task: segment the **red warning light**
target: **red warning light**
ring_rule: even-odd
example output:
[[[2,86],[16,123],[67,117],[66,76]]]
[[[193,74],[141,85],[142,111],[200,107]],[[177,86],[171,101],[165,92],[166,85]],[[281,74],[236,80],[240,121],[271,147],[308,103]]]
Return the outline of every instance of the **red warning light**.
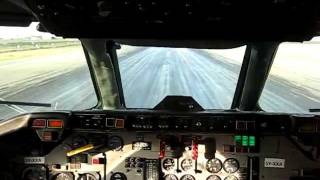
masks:
[[[63,121],[58,119],[50,119],[52,120],[48,120],[48,126],[46,127],[51,128],[62,128],[63,126]]]

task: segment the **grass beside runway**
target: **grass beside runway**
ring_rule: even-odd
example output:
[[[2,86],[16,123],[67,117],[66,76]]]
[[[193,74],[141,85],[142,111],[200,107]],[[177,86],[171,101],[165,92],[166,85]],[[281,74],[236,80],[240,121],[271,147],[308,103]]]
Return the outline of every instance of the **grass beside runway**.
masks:
[[[11,52],[18,51],[33,50],[42,49],[53,48],[69,46],[76,45],[80,45],[80,43],[78,40],[70,39],[52,39],[46,40],[38,39],[40,40],[20,39],[13,39],[11,40],[0,40],[0,53]]]
[[[4,61],[13,60],[21,60],[29,58],[35,58],[43,56],[44,57],[51,54],[59,54],[71,51],[82,49],[83,48],[79,45],[75,44],[75,45],[64,47],[59,47],[42,49],[28,50],[19,51],[9,52],[0,53],[0,62]]]

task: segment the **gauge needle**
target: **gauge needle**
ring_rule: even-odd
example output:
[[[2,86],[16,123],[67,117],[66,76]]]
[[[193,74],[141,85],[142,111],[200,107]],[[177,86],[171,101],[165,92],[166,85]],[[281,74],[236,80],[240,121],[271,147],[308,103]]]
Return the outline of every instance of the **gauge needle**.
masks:
[[[177,173],[180,173],[181,171],[179,167],[180,163],[179,160],[179,156],[177,159],[177,171],[176,169]]]
[[[198,165],[198,160],[196,158],[195,161],[195,173],[202,173],[202,171],[197,169],[199,168],[197,167]]]

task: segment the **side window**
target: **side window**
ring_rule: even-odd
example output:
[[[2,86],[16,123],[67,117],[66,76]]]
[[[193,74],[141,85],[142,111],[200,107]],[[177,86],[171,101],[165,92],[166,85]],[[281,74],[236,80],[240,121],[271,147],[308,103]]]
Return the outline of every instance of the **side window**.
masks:
[[[46,107],[0,104],[0,116],[2,120],[18,114],[36,111],[69,110],[80,110],[90,108],[96,105],[97,101],[90,74],[83,51],[80,41],[76,39],[65,39],[59,38],[47,33],[40,33],[35,30],[35,25],[33,24],[29,27],[0,27],[0,97],[0,101],[42,103],[51,104],[51,107]]]
[[[269,76],[260,100],[260,105],[264,110],[274,112],[303,113],[308,113],[310,109],[320,109],[320,69],[319,71],[320,63],[320,45],[319,38],[315,38],[311,41],[302,43],[282,43],[279,47]]]

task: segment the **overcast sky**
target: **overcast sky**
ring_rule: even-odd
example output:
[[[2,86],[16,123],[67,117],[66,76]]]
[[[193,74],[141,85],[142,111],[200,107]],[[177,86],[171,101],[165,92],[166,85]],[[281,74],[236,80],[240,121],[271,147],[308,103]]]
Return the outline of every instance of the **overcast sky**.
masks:
[[[41,36],[44,38],[49,38],[53,36],[52,34],[48,33],[43,33],[36,30],[36,27],[38,23],[33,23],[28,27],[14,27],[0,26],[0,38],[4,39],[21,38],[33,36]]]

